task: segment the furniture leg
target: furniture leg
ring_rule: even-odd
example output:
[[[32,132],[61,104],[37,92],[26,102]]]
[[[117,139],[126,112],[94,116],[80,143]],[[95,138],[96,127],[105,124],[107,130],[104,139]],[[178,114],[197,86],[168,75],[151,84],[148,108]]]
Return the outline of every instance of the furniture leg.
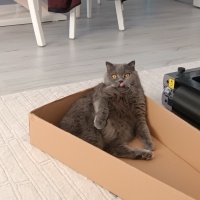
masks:
[[[28,0],[28,2],[31,18],[32,22],[35,35],[38,46],[45,46],[46,44],[43,31],[41,23],[40,15],[38,11],[38,5],[40,5],[38,2],[37,4],[35,0]]]
[[[87,0],[87,18],[91,18],[92,8],[92,0]]]
[[[122,5],[121,0],[115,0],[115,4],[117,17],[119,30],[125,30],[124,23],[123,13],[122,9]]]
[[[76,7],[76,18],[79,18],[80,16],[80,8],[81,6],[80,5]]]
[[[71,39],[75,39],[76,24],[76,8],[74,8],[70,11],[70,15],[69,28],[69,38]]]
[[[200,7],[200,0],[193,0],[193,6],[198,7]]]

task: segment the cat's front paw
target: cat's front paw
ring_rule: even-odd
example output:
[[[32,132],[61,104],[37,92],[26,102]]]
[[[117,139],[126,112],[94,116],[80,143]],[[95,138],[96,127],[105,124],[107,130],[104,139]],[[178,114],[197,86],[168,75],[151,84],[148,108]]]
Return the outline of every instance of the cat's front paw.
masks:
[[[144,150],[141,155],[141,159],[148,160],[152,159],[154,155],[154,153],[152,151],[148,150]]]
[[[96,117],[95,116],[94,122],[94,126],[98,129],[103,129],[106,125],[106,121],[101,119],[102,118]]]
[[[145,144],[145,148],[152,151],[155,150],[155,144],[153,142],[149,142],[151,143]]]
[[[142,149],[142,151],[141,149],[139,153],[138,151],[138,154],[134,159],[149,160],[153,158],[154,154],[152,151],[144,149]]]

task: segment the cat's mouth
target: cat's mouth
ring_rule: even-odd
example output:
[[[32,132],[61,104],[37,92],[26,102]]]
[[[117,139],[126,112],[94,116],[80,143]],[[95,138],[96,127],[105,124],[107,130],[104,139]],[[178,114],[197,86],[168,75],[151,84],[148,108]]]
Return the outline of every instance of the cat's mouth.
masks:
[[[121,82],[118,87],[123,88],[125,88],[126,87],[124,82]]]

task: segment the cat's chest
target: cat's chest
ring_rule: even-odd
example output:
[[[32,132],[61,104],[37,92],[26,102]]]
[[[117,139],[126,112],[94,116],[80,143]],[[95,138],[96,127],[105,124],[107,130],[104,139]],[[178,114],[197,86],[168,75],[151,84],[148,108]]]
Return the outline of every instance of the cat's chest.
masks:
[[[111,110],[114,109],[121,110],[119,109],[125,110],[129,110],[131,109],[132,111],[133,105],[133,97],[131,100],[131,97],[130,99],[128,95],[124,94],[125,95],[118,95],[114,96],[111,98],[110,99],[109,103],[109,107]]]

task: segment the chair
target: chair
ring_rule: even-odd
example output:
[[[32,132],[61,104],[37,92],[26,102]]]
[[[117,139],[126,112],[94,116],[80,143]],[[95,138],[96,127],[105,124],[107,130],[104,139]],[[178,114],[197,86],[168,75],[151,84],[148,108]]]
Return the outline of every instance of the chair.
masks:
[[[117,17],[119,30],[122,31],[125,29],[124,22],[123,13],[123,9],[122,5],[121,0],[115,0],[115,5]],[[76,11],[77,11],[76,8],[75,8],[70,11],[70,17],[69,34],[69,38],[71,39],[75,39],[76,27],[76,16],[77,18]],[[87,0],[87,17],[90,18],[91,18],[91,16],[92,0]],[[98,3],[100,3],[100,0],[98,0]],[[80,8],[81,7],[77,8],[80,9]],[[79,10],[78,11],[79,13]]]
[[[45,46],[46,44],[42,27],[41,22],[41,0],[28,0],[28,2],[31,18],[35,35],[38,47],[39,46]],[[124,24],[124,20],[123,16],[122,5],[121,0],[115,0],[115,5],[118,23],[119,30],[121,30],[121,31],[125,29]],[[69,34],[69,38],[71,39],[75,39],[76,27],[76,9],[78,8],[74,8],[70,11]],[[88,14],[87,16],[91,17],[91,7],[92,3],[90,2],[93,0],[86,0],[88,1],[87,3],[88,7],[89,7],[87,12]],[[97,0],[98,3],[100,3],[100,0]]]

